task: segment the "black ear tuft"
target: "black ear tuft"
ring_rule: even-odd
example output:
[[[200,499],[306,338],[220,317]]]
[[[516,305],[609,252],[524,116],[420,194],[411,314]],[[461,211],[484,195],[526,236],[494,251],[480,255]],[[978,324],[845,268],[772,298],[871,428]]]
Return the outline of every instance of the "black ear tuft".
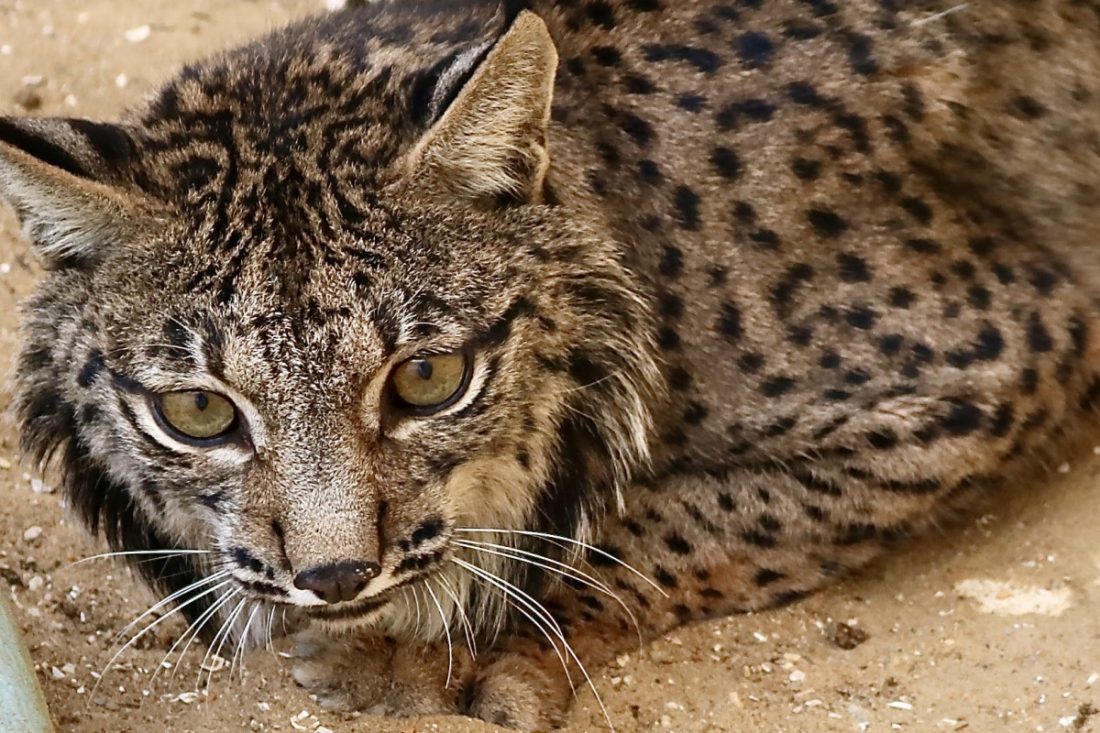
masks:
[[[108,248],[140,235],[139,198],[122,185],[134,160],[136,147],[127,127],[75,119],[47,118],[0,118],[0,201],[6,201],[18,216],[25,234],[49,268],[82,267],[96,263]]]
[[[410,117],[421,126],[425,128],[436,122],[449,107],[461,90],[465,86],[491,49],[492,43],[486,42],[452,52],[422,73],[413,86],[410,93],[409,110]]]
[[[36,134],[14,120],[0,117],[0,143],[5,143],[26,153],[44,163],[80,177],[88,178],[90,174],[85,164],[80,161],[63,146],[54,142],[48,137]]]
[[[117,125],[70,118],[0,118],[0,144],[6,144],[21,151],[43,163],[79,177],[103,183],[113,182],[117,175],[133,158],[134,144],[127,130]]]
[[[530,0],[502,0],[502,8],[505,19],[504,27],[506,31],[512,24],[522,11],[532,9]]]
[[[543,20],[532,12],[522,11],[500,39],[464,50],[440,74],[427,108],[433,124],[407,158],[408,169],[422,191],[432,192],[450,200],[463,200],[481,205],[543,202],[545,176],[549,165],[548,128],[558,57],[554,43]]]

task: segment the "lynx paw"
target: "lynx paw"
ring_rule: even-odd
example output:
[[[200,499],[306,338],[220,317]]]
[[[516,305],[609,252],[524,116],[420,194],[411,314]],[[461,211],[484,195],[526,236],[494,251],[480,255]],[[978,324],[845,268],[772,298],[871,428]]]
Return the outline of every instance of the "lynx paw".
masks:
[[[360,711],[369,714],[399,717],[454,713],[461,676],[469,673],[468,661],[459,655],[455,660],[451,683],[447,686],[447,652],[434,646],[417,646],[400,643],[388,638],[335,637],[310,629],[297,635],[292,675],[296,682],[317,698],[323,709],[337,711]]]
[[[560,675],[549,673],[535,660],[515,654],[501,654],[477,672],[465,691],[462,707],[465,714],[502,727],[528,732],[553,730],[561,726],[565,721],[570,699],[570,688]]]

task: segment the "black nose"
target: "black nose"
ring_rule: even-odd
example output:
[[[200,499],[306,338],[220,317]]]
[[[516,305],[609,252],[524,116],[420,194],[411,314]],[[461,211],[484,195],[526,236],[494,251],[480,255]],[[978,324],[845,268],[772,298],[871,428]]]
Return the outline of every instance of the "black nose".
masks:
[[[311,591],[326,603],[333,604],[354,599],[372,579],[379,575],[381,568],[377,563],[369,562],[345,561],[313,568],[298,573],[293,581],[296,588]]]

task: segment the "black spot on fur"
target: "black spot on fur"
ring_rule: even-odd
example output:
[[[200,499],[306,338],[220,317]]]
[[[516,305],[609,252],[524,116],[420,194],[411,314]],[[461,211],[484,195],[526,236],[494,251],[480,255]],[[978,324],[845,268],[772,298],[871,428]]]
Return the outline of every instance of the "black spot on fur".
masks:
[[[78,375],[77,382],[82,388],[88,388],[93,384],[98,376],[103,370],[105,365],[103,353],[98,349],[94,349],[90,354],[84,365]]]
[[[744,67],[751,69],[759,68],[768,65],[772,60],[775,50],[774,44],[765,34],[757,32],[749,32],[743,34],[736,40],[735,45],[738,54]]]
[[[826,209],[814,208],[807,211],[806,216],[814,230],[821,238],[834,239],[842,235],[848,228],[848,223],[841,217],[833,211]]]
[[[729,180],[736,180],[740,174],[741,170],[741,166],[740,161],[737,155],[732,149],[723,146],[715,147],[712,152],[710,160],[718,173],[723,177]]]

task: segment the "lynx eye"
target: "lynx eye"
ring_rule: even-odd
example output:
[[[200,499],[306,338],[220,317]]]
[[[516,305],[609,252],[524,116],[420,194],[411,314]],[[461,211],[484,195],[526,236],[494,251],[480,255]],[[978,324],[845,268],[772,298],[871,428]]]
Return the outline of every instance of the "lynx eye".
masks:
[[[469,361],[466,355],[461,353],[449,353],[418,356],[407,360],[398,365],[390,377],[393,393],[400,403],[422,414],[430,414],[451,405],[461,396],[469,382]]]
[[[238,421],[236,409],[231,401],[216,393],[205,391],[178,391],[158,394],[154,396],[156,411],[162,423],[183,438],[195,441],[209,441],[223,437],[235,427]]]

